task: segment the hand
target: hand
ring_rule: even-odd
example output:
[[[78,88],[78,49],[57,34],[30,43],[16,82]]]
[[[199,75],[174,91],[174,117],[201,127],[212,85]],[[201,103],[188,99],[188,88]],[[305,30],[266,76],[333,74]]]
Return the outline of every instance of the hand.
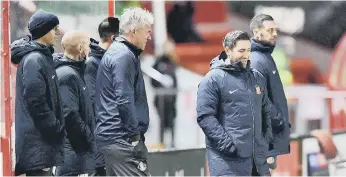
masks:
[[[270,169],[276,169],[277,166],[276,157],[268,157],[267,160],[267,164],[268,164]]]
[[[267,159],[267,163],[270,164],[274,163],[275,161],[274,157],[268,157]]]
[[[285,124],[283,120],[281,120],[273,119],[272,122],[272,128],[274,133],[279,133],[283,131],[285,127]]]

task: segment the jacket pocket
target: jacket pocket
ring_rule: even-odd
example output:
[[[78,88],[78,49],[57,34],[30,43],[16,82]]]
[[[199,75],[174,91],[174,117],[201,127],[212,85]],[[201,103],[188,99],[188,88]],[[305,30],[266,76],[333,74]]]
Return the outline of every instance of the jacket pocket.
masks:
[[[143,140],[139,140],[139,143],[138,141],[137,145],[134,146],[133,151],[133,156],[138,159],[146,161],[148,154],[148,150]]]

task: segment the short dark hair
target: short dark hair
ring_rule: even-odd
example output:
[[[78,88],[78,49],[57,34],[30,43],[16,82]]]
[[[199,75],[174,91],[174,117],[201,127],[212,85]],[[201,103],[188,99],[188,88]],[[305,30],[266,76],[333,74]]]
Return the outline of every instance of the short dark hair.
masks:
[[[269,15],[265,14],[260,14],[255,16],[251,19],[250,24],[250,28],[252,32],[255,29],[264,27],[263,26],[263,21],[274,21],[273,17]]]
[[[230,32],[224,37],[223,42],[223,47],[230,47],[228,48],[233,49],[236,44],[237,41],[242,40],[249,40],[249,42],[251,38],[250,36],[247,32],[236,30],[231,32]]]
[[[99,35],[101,39],[101,41],[107,41],[108,38],[112,35],[118,35],[119,33],[119,19],[114,17],[108,17],[105,19],[99,24],[98,29]]]

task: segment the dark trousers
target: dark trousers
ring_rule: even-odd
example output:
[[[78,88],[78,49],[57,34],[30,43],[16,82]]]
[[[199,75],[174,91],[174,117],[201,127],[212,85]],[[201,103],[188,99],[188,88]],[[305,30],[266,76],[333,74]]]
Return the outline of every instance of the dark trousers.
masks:
[[[254,163],[252,169],[252,174],[250,175],[255,176],[261,176],[257,170],[256,166]]]
[[[106,167],[97,167],[95,170],[95,175],[93,176],[106,176]]]
[[[52,176],[52,168],[51,168],[47,171],[40,170],[30,171],[26,172],[26,176]]]
[[[117,143],[103,147],[102,149],[104,153],[105,157],[106,167],[106,175],[109,176],[150,176],[148,169],[147,162],[147,157],[148,151],[143,140],[140,140],[137,145],[134,146],[128,142]]]

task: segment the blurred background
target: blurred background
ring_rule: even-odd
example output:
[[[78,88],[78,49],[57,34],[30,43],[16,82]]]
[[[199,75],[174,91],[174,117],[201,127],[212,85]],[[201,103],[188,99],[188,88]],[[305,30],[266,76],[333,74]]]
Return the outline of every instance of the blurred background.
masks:
[[[150,162],[154,164],[152,175],[208,175],[208,169],[205,163],[204,148],[204,135],[198,126],[196,120],[196,94],[199,81],[209,71],[209,63],[222,49],[221,42],[226,33],[236,29],[249,32],[249,21],[255,15],[261,13],[272,15],[279,28],[279,35],[276,47],[272,55],[278,68],[285,90],[289,105],[290,121],[292,125],[291,132],[291,151],[289,155],[279,156],[279,168],[272,173],[278,175],[306,176],[346,174],[343,155],[346,157],[346,41],[345,33],[346,27],[346,1],[304,1],[300,2],[294,1],[179,1],[59,1],[10,1],[10,43],[28,34],[27,26],[29,18],[36,10],[41,9],[54,13],[59,17],[61,29],[63,33],[69,30],[78,29],[88,32],[92,38],[99,40],[97,29],[100,22],[109,15],[119,16],[124,8],[138,6],[148,9],[154,13],[155,19],[153,38],[142,55],[142,70],[145,74],[145,79],[151,119],[150,126],[146,136],[147,144],[153,153]],[[11,66],[11,95],[13,103],[13,94],[15,74],[15,67]],[[62,49],[58,44],[56,51],[61,53]],[[310,133],[320,130],[323,136],[318,133]],[[0,119],[4,125],[4,116]],[[1,48],[7,45],[2,42]],[[284,164],[291,163],[290,167]],[[177,163],[183,165],[171,165]]]

